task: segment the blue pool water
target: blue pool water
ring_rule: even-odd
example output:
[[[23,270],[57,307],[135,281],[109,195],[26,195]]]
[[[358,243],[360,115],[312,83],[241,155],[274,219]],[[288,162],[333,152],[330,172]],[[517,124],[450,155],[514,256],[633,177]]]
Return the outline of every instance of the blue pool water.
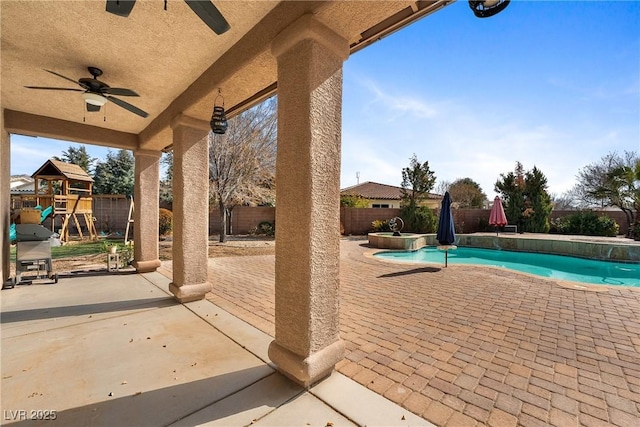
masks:
[[[623,263],[593,260],[567,256],[500,250],[459,247],[448,252],[448,263],[455,264],[468,264],[496,266],[549,278],[592,284],[629,286],[640,287],[640,264]],[[398,261],[436,263],[444,265],[445,259],[445,251],[438,250],[434,247],[425,247],[416,251],[394,251],[377,253],[373,256],[378,258]]]

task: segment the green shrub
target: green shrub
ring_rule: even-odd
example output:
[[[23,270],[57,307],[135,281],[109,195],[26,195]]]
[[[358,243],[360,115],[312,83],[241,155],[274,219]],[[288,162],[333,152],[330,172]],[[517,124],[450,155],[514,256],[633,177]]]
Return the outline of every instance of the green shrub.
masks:
[[[160,236],[165,236],[171,234],[173,227],[173,216],[172,211],[167,209],[161,208],[159,210],[159,232]]]
[[[340,195],[340,206],[344,207],[363,208],[369,208],[369,200],[365,198],[359,196],[347,195]]]
[[[436,232],[438,219],[432,210],[425,206],[414,206],[409,205],[401,207],[400,216],[405,221],[405,231],[417,233],[432,233]]]
[[[122,246],[119,250],[121,263],[121,267],[124,268],[128,267],[134,259],[134,246],[132,240]]]
[[[386,232],[391,231],[389,225],[389,221],[387,220],[374,220],[371,224],[372,231],[375,232]]]
[[[607,216],[603,215],[599,215],[592,211],[580,211],[575,213],[553,220],[551,226],[550,232],[554,233],[565,234],[595,236],[616,236],[619,231],[619,226],[614,220]]]
[[[478,218],[478,231],[482,232],[495,231],[495,227],[489,225],[489,223],[488,218],[480,217],[482,218]]]
[[[263,221],[258,224],[257,230],[256,230],[258,235],[259,234],[270,236],[274,236],[275,234],[275,225],[268,221]]]

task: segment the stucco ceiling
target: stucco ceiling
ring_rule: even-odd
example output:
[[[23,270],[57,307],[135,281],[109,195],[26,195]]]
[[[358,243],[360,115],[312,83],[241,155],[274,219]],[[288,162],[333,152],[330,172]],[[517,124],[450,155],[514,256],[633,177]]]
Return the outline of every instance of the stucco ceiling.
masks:
[[[284,28],[305,13],[311,13],[349,41],[353,52],[388,33],[446,5],[450,1],[270,1],[213,1],[232,28],[222,35],[215,35],[182,0],[168,0],[166,12],[163,0],[138,0],[128,18],[121,17],[105,12],[105,0],[69,1],[22,1],[2,0],[0,4],[1,32],[1,99],[5,128],[11,132],[126,148],[162,149],[171,144],[170,122],[179,114],[208,121],[219,88],[222,92],[226,107],[234,114],[275,90],[277,77],[276,63],[270,52],[270,41]],[[98,79],[112,86],[134,89],[141,97],[119,97],[149,113],[144,119],[110,102],[99,112],[86,113],[81,92],[26,89],[25,86],[79,87],[44,70],[51,70],[75,80],[90,76],[87,66],[99,67],[105,73]]]

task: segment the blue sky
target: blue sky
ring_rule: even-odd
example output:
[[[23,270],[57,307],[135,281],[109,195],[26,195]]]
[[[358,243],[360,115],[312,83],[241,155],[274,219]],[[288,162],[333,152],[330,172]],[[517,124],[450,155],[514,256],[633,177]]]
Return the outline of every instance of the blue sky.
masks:
[[[428,161],[439,182],[468,177],[479,183],[490,199],[494,196],[493,185],[501,173],[513,171],[516,161],[522,162],[526,171],[536,166],[548,177],[550,192],[558,195],[573,187],[578,170],[612,151],[640,151],[640,1],[569,1],[535,2],[514,0],[505,11],[491,18],[476,19],[465,1],[459,1],[351,56],[344,65],[342,170],[341,187],[356,185],[356,173],[360,172],[360,180],[400,185],[402,169],[415,152],[421,162]],[[58,156],[70,146],[69,142],[17,136],[12,136],[12,174],[31,174],[51,156]],[[108,149],[86,145],[91,156],[104,159]]]
[[[502,13],[490,18],[476,19],[465,1],[459,1],[355,54],[345,63],[342,174],[342,187],[356,184],[356,172],[360,172],[360,182],[369,181],[400,185],[402,168],[408,165],[410,157],[415,153],[421,162],[428,161],[438,180],[451,181],[468,176],[478,182],[490,199],[495,195],[493,186],[500,174],[513,171],[517,160],[528,170],[536,166],[547,176],[550,193],[559,194],[573,187],[578,169],[598,160],[610,151],[640,150],[640,1],[600,2],[527,2],[515,0]]]

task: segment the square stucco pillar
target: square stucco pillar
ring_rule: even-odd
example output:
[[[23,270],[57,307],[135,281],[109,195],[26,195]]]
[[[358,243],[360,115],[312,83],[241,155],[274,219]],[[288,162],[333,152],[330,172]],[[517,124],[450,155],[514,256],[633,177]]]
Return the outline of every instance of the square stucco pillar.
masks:
[[[10,239],[9,235],[10,219],[10,136],[4,128],[4,111],[0,111],[0,133],[1,131],[0,151],[0,246],[1,259],[0,266],[0,275],[3,284],[9,279],[10,271]]]
[[[159,180],[161,151],[137,150],[133,153],[135,157],[135,177],[134,198],[135,202],[134,213],[134,261],[133,265],[139,273],[155,271],[160,266],[158,241],[159,235]]]
[[[209,152],[208,139],[209,123],[181,115],[172,121],[174,162],[173,187],[173,281],[169,287],[176,299],[182,303],[201,299],[212,289],[208,279],[208,259],[209,177]]]
[[[278,64],[278,145],[276,175],[276,208],[275,337],[269,348],[269,356],[281,372],[300,384],[307,387],[329,375],[344,356],[344,344],[339,335],[339,213],[342,82],[342,65],[348,54],[348,42],[310,15],[305,15],[277,36],[271,48]]]

